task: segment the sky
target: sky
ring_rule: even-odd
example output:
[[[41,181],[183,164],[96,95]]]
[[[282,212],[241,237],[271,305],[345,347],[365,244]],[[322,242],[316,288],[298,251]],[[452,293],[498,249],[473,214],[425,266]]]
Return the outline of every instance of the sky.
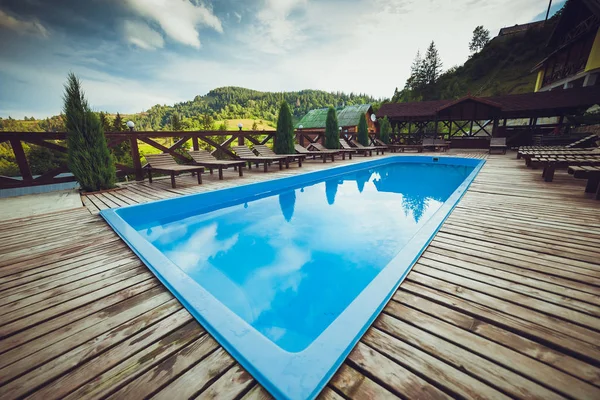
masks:
[[[469,54],[468,45],[475,27],[482,24],[494,37],[502,27],[544,19],[548,0],[192,0],[0,0],[0,117],[22,118],[26,116],[45,117],[61,113],[63,84],[69,71],[79,75],[89,101],[94,110],[127,113],[141,112],[157,104],[171,104],[188,100],[221,86],[238,86],[267,91],[286,91],[308,89],[365,93],[378,98],[391,98],[395,87],[403,87],[417,50],[424,51],[431,41],[435,41],[445,68],[464,63]],[[565,0],[554,1],[553,11],[561,7]]]

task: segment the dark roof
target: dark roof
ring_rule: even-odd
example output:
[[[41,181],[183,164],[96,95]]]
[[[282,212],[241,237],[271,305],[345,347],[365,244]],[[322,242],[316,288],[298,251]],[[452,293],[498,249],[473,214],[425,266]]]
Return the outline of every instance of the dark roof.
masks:
[[[475,97],[470,94],[466,96],[456,100],[445,104],[439,107],[436,111],[439,112],[443,110],[447,109],[468,101],[472,101],[484,104],[494,108],[502,108],[501,104],[494,102],[486,98],[479,97]]]
[[[383,104],[377,113],[377,117],[387,116],[392,119],[407,120],[416,120],[430,118],[434,118],[439,111],[459,104],[464,101],[469,100],[491,106],[499,107],[501,117],[509,118],[556,116],[564,113],[573,112],[581,108],[586,108],[596,104],[600,104],[600,86],[569,89],[521,94],[479,98],[470,96],[457,100],[444,100],[408,103],[393,103]]]
[[[360,116],[367,113],[371,108],[371,104],[363,104],[361,105],[352,105],[344,107],[343,109],[337,110],[338,125],[341,127],[350,127],[359,125]],[[303,129],[324,129],[325,127],[328,110],[328,108],[323,108],[319,109],[315,109],[310,111],[296,124],[296,128],[302,124]]]
[[[545,23],[545,21],[537,21],[535,22],[529,23],[511,26],[512,27],[505,27],[501,29],[500,30],[498,36],[502,36],[524,32],[530,29],[535,28],[542,27]]]

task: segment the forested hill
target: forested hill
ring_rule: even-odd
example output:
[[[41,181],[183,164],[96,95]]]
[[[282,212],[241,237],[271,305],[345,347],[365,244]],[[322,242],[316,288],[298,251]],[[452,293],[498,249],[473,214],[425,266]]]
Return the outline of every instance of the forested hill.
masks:
[[[414,89],[415,84],[411,86],[410,77],[404,90],[396,91],[392,101],[416,101],[423,100],[456,99],[469,94],[476,96],[490,96],[530,92],[534,91],[536,79],[536,72],[532,73],[531,69],[548,55],[550,50],[545,46],[554,28],[557,18],[549,19],[543,28],[529,30],[525,33],[495,38],[488,42],[481,50],[474,54],[461,66],[450,68],[439,75],[435,81]]]
[[[330,106],[372,103],[377,100],[365,94],[330,93],[316,90],[307,90],[292,92],[263,92],[237,87],[223,87],[212,90],[204,96],[196,96],[193,100],[176,104],[174,106],[156,105],[146,112],[134,116],[139,129],[148,130],[158,130],[167,128],[172,120],[173,114],[177,114],[185,128],[192,129],[210,129],[211,124],[221,125],[222,121],[241,119],[251,120],[271,125],[276,120],[279,106],[282,100],[286,100],[290,105],[294,118],[299,118],[312,109]]]

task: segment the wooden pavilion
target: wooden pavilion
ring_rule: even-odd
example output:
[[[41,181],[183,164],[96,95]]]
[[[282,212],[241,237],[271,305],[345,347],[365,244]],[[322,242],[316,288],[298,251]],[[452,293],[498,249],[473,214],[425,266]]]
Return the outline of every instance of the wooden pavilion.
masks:
[[[476,97],[469,95],[457,100],[442,100],[406,103],[390,103],[382,105],[376,114],[378,118],[388,117],[395,132],[394,140],[399,142],[403,139],[420,140],[424,137],[448,137],[452,142],[452,147],[463,148],[484,148],[488,146],[490,137],[506,137],[509,145],[518,145],[530,143],[533,135],[554,132],[557,126],[562,125],[566,116],[580,114],[593,105],[600,104],[600,87],[584,87],[565,90],[487,97]],[[538,125],[538,119],[546,117],[558,117],[555,124]],[[509,120],[521,119],[528,121],[527,125],[510,125]]]

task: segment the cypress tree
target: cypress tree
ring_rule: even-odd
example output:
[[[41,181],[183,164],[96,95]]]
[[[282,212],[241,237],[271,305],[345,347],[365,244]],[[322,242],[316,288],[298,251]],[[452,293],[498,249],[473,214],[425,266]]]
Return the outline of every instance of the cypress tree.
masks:
[[[366,117],[367,116],[363,113],[360,118],[358,128],[358,142],[364,146],[369,146],[369,142],[368,127]]]
[[[276,139],[275,141],[274,152],[278,154],[295,154],[294,143],[294,132],[291,112],[287,101],[282,101],[280,108],[277,123]]]
[[[384,118],[380,120],[380,140],[389,145],[390,141],[391,125],[386,115]]]
[[[91,110],[81,89],[81,84],[79,80],[74,74],[70,72],[65,88],[65,93],[63,97],[64,105],[65,123],[67,132],[68,166],[84,191],[95,191],[114,188],[116,179],[116,171],[112,156],[107,145],[106,140],[101,122],[97,114]]]
[[[328,111],[326,122],[325,139],[325,147],[329,149],[338,149],[340,145],[339,140],[339,129],[337,115],[335,109],[331,106]]]

